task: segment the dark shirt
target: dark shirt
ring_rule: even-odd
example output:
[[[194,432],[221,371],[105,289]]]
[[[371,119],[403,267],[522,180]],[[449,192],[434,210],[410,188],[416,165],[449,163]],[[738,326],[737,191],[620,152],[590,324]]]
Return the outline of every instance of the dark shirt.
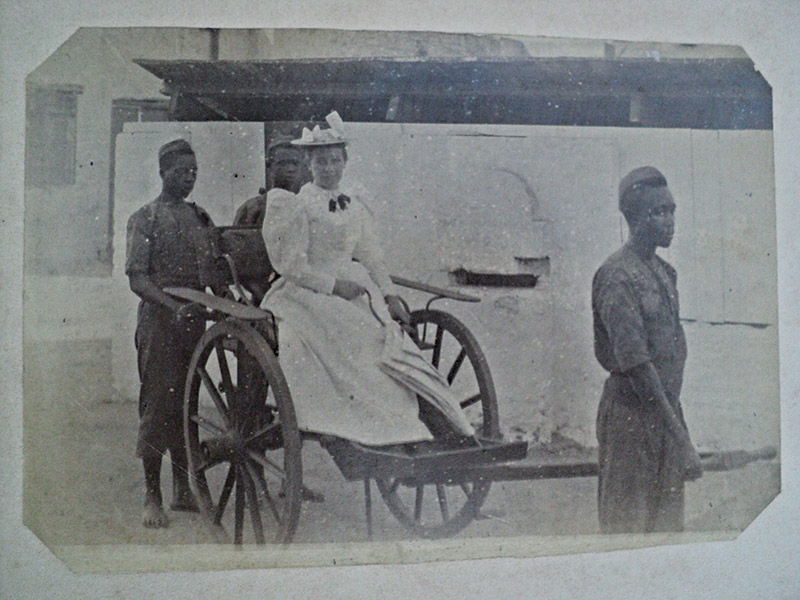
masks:
[[[244,202],[239,208],[236,213],[233,224],[236,225],[257,225],[262,227],[266,211],[266,193],[261,195],[251,198]]]
[[[595,354],[602,367],[612,373],[622,373],[651,360],[670,400],[677,401],[682,383],[683,370],[686,358],[686,343],[683,329],[679,319],[679,303],[676,285],[677,277],[675,270],[665,261],[656,255],[647,263],[626,246],[606,260],[595,275],[592,288],[592,301],[594,325]]]
[[[125,271],[127,275],[145,274],[160,288],[170,286],[200,289],[214,280],[213,257],[215,253],[209,233],[213,224],[209,216],[204,210],[193,203],[182,201],[166,201],[160,196],[155,200],[142,207],[130,217],[127,227],[127,257]]]

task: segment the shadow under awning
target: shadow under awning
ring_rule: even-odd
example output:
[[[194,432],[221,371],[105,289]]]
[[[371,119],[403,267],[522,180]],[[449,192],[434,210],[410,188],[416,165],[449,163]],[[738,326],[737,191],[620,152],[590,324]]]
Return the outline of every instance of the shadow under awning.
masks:
[[[134,60],[165,83],[164,92],[172,97],[171,117],[178,120],[237,120],[248,121],[319,120],[334,106],[346,121],[368,122],[495,123],[557,125],[673,127],[713,129],[772,129],[771,89],[749,59],[549,58],[412,58],[350,58],[255,60]]]

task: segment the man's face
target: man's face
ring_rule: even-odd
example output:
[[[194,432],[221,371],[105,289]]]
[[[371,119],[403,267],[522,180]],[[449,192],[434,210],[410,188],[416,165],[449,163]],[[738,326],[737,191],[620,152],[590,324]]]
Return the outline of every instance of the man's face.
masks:
[[[310,155],[309,163],[314,183],[325,189],[336,189],[343,175],[346,163],[343,148],[336,146],[315,148]]]
[[[273,151],[269,169],[272,186],[289,190],[294,190],[299,182],[301,175],[301,163],[302,155],[300,150],[288,147],[278,147]]]
[[[643,216],[643,225],[646,229],[647,236],[659,247],[669,247],[674,234],[674,224],[675,204],[672,195],[667,187],[650,188],[647,193],[647,211]]]
[[[161,170],[160,173],[162,178],[164,190],[174,197],[181,199],[185,198],[190,194],[194,187],[197,175],[197,165],[195,156],[192,154],[181,154],[175,158],[170,166]]]

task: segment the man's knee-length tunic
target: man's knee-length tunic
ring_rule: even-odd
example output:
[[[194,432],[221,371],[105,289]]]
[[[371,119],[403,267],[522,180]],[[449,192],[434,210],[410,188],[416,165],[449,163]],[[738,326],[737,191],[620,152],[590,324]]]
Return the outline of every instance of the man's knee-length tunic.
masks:
[[[135,338],[141,387],[139,401],[140,424],[137,445],[137,457],[183,446],[182,405],[185,379],[194,347],[204,331],[206,325],[202,320],[192,323],[176,323],[172,309],[141,299],[138,309]],[[209,278],[204,271],[209,263],[212,250],[207,233],[212,224],[207,213],[192,203],[181,201],[165,201],[160,197],[134,213],[128,221],[126,275],[144,274],[159,288],[171,286],[203,289],[202,280]]]
[[[679,399],[686,356],[686,343],[680,319],[675,269],[657,256],[647,263],[627,247],[623,247],[603,264],[594,277],[592,291],[596,358],[610,374],[604,386],[597,417],[600,469],[598,495],[601,530],[607,533],[681,530],[683,526],[683,479],[675,443],[664,424],[654,401],[643,401],[638,398],[625,372],[650,360],[655,367],[668,400],[682,422],[683,418]]]
[[[334,435],[367,444],[378,445],[432,439],[429,431],[418,418],[417,393],[439,408],[462,434],[474,433],[444,379],[421,355],[414,344],[390,318],[383,297],[394,292],[361,187],[347,187],[331,192],[308,182],[296,196],[282,189],[269,190],[263,237],[272,263],[282,276],[261,303],[276,315],[279,329],[280,363],[288,382],[301,429]],[[353,280],[368,289],[376,318],[365,295],[350,301],[332,294],[336,278]],[[335,201],[343,193],[349,202]]]

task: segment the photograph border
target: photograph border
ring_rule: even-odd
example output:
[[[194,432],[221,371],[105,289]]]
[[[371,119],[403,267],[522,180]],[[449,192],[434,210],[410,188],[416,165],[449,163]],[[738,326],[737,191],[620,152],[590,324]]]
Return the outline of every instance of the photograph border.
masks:
[[[388,593],[404,597],[422,596],[425,583],[445,597],[465,597],[492,580],[498,584],[496,597],[525,597],[534,580],[542,586],[536,590],[560,597],[571,589],[570,597],[616,589],[615,597],[632,597],[643,589],[630,581],[630,559],[656,576],[664,595],[687,584],[696,586],[687,591],[700,597],[701,585],[730,592],[723,576],[758,587],[760,594],[791,592],[797,559],[790,556],[797,536],[797,407],[796,388],[797,299],[788,292],[797,288],[797,242],[788,235],[799,228],[793,208],[798,194],[796,143],[798,132],[797,69],[788,59],[797,55],[797,42],[788,38],[798,26],[797,11],[770,3],[719,2],[688,10],[681,2],[614,2],[615,11],[628,7],[626,16],[597,15],[597,7],[585,1],[572,10],[544,8],[544,3],[507,3],[509,11],[480,19],[463,8],[465,3],[448,3],[414,16],[412,2],[402,9],[390,3],[338,3],[336,10],[318,3],[284,3],[257,25],[265,27],[290,26],[436,30],[595,38],[634,39],[670,42],[737,44],[743,46],[773,87],[779,253],[779,290],[782,363],[783,492],[735,542],[698,545],[535,559],[495,559],[402,566],[346,567],[244,573],[206,574],[188,579],[154,575],[126,576],[76,576],[68,572],[21,523],[21,403],[4,402],[1,415],[6,429],[0,449],[8,459],[1,468],[5,487],[2,532],[4,548],[12,542],[19,555],[3,559],[3,587],[31,595],[37,590],[56,590],[58,598],[137,590],[143,594],[188,594],[191,589],[222,590],[246,579],[245,593],[258,594],[257,580],[281,582],[274,595],[314,594],[327,597],[372,597],[370,591],[393,582]],[[13,98],[3,115],[3,192],[13,203],[3,208],[3,300],[8,309],[3,318],[4,340],[17,340],[2,349],[3,397],[21,399],[20,321],[21,293],[22,138],[24,76],[70,35],[76,24],[112,26],[111,11],[124,3],[110,2],[101,7],[61,4],[48,15],[45,3],[33,4],[26,16],[20,8],[2,4],[7,34],[3,41],[3,96]],[[248,20],[208,11],[188,18],[183,14],[170,15],[181,26],[217,25],[222,26],[256,26]],[[151,23],[132,19],[124,25],[155,25],[155,2],[140,7]],[[760,12],[764,18],[760,27],[743,20]],[[582,583],[578,574],[593,578],[591,585]],[[525,7],[531,12],[527,19],[519,18]],[[553,575],[542,584],[542,576],[549,570]],[[332,594],[332,582],[340,584]]]

